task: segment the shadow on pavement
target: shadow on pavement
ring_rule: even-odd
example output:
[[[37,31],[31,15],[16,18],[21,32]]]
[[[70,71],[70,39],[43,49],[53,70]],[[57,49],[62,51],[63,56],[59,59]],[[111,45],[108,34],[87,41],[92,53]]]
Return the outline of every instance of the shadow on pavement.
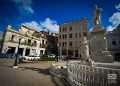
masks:
[[[28,69],[27,70],[37,71],[37,72],[42,74],[51,76],[51,78],[52,82],[56,85],[54,86],[60,86],[56,80],[55,76],[54,76],[49,73],[49,68],[44,69],[31,67],[18,67],[21,68],[24,70]],[[60,81],[59,83],[61,83]],[[47,82],[46,81],[46,83],[47,83]]]
[[[46,75],[50,75],[49,70],[49,68],[45,69],[38,68],[30,67],[18,67],[24,69],[25,71],[25,69],[29,70],[36,71],[39,73],[45,74]]]

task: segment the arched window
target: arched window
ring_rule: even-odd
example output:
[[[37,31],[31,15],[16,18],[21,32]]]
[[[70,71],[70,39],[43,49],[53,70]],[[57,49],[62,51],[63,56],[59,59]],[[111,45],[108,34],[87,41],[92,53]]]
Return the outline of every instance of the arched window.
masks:
[[[11,37],[11,41],[13,41],[15,36],[16,35],[12,35]]]
[[[112,41],[112,45],[117,45],[116,41]]]
[[[69,31],[72,31],[72,26],[70,26]]]

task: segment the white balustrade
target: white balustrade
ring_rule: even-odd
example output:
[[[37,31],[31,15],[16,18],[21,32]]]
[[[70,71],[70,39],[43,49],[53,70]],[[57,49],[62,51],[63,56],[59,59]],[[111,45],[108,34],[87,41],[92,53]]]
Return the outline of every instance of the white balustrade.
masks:
[[[114,68],[106,67],[102,67],[98,66],[100,67],[96,66],[92,67],[87,65],[85,65],[78,63],[69,63],[67,68],[68,72],[68,79],[76,85],[74,86],[119,86],[120,84],[120,69],[117,69],[113,67]]]

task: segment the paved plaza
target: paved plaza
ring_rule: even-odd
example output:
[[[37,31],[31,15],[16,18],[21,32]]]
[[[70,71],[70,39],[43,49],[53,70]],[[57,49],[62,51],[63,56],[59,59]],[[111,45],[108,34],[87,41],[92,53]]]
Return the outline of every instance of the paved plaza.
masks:
[[[58,85],[63,86],[63,84],[59,82],[61,80],[57,79],[49,74],[49,68],[53,62],[45,62],[33,63],[29,63],[19,64],[19,68],[17,69],[13,69],[12,66],[14,62],[14,60],[8,59],[0,59],[0,86],[60,86]],[[58,83],[55,82],[58,81]]]

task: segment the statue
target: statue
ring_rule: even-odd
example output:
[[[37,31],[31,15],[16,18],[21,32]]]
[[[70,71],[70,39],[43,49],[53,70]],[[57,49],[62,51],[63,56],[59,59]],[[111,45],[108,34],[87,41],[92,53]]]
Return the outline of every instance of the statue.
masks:
[[[82,50],[81,48],[81,56],[83,61],[84,61],[93,67],[94,66],[94,62],[91,58],[89,52],[89,46],[88,42],[87,37],[82,37],[81,40],[82,44],[81,42],[82,45],[81,46]]]
[[[96,7],[94,14],[94,25],[99,25],[101,22],[101,13],[102,9],[100,8],[98,8],[97,4]]]

